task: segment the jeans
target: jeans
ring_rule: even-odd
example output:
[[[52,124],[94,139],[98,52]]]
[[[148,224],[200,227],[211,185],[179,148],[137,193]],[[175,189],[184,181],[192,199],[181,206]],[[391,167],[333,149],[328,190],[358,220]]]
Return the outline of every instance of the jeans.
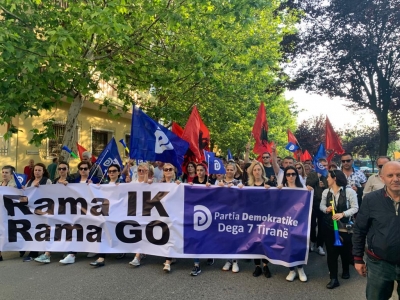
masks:
[[[398,283],[397,292],[400,296],[400,265],[391,264],[383,260],[378,260],[368,257],[367,258],[367,280],[366,295],[368,300],[388,300],[392,295],[394,284],[395,279]]]

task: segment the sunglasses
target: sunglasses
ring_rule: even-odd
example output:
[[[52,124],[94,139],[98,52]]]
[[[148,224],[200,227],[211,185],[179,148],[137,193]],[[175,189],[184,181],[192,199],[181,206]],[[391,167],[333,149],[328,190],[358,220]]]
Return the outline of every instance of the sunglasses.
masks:
[[[115,173],[119,171],[116,169],[112,169],[114,170],[108,170],[108,173]]]
[[[148,171],[143,169],[138,169],[138,173],[144,173]]]
[[[300,167],[296,167],[297,170],[302,170],[302,168]]]
[[[286,177],[296,177],[297,176],[296,173],[286,173]]]
[[[173,171],[173,168],[164,168],[164,171],[167,172]]]
[[[342,163],[348,163],[352,161],[352,159],[347,159],[349,160],[341,160]]]
[[[79,168],[80,171],[87,171],[89,169],[87,168]]]
[[[271,157],[267,156],[264,156],[261,158],[265,159],[269,159]]]
[[[59,167],[58,170],[61,171],[65,171],[68,169],[65,167]]]

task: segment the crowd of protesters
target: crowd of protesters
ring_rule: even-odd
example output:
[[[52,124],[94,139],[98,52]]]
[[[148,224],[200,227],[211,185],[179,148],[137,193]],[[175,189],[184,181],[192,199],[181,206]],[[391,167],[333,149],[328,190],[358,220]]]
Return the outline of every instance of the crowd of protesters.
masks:
[[[327,258],[327,267],[331,279],[325,288],[332,289],[340,286],[339,279],[338,258],[341,257],[341,278],[346,280],[350,278],[350,266],[355,265],[358,272],[365,277],[367,273],[363,258],[366,239],[368,239],[367,255],[368,259],[368,273],[374,279],[367,283],[367,299],[388,299],[389,292],[382,292],[383,289],[393,289],[393,282],[400,279],[400,223],[399,218],[400,162],[391,162],[389,157],[381,156],[376,161],[379,172],[367,178],[364,173],[354,168],[352,153],[341,154],[340,165],[320,157],[319,162],[327,171],[327,176],[315,171],[311,161],[300,162],[289,156],[282,158],[277,155],[275,147],[260,156],[260,161],[248,159],[249,146],[247,145],[245,159],[225,161],[226,174],[208,174],[206,164],[191,162],[185,163],[183,176],[177,177],[176,167],[171,164],[158,161],[153,163],[144,162],[136,165],[132,159],[122,168],[116,164],[110,165],[104,175],[98,166],[91,163],[91,153],[84,152],[76,173],[71,172],[69,164],[61,158],[55,158],[49,166],[29,160],[29,165],[24,168],[24,172],[27,176],[27,182],[24,188],[50,184],[108,184],[117,185],[121,183],[177,183],[215,185],[226,188],[236,186],[241,189],[246,187],[307,189],[313,192],[309,250]],[[40,253],[32,251],[25,256],[25,252],[19,252],[24,262],[35,261],[41,263],[50,263],[51,252]],[[255,269],[252,275],[257,277],[263,274],[266,278],[270,278],[269,261],[265,259],[254,259]],[[1,186],[17,187],[13,175],[15,171],[13,166],[7,165],[2,168],[2,177]],[[299,265],[295,268],[290,268],[286,281],[293,282],[297,276],[302,283],[308,280],[303,266]],[[98,257],[90,265],[94,267],[105,266],[106,253],[89,253],[88,257]],[[222,270],[226,271],[239,272],[239,261],[235,259],[226,260]],[[137,252],[129,265],[136,267],[140,266],[145,254]],[[76,252],[69,252],[59,263],[64,264],[74,264]],[[163,271],[170,273],[175,259],[166,256]],[[338,224],[341,247],[336,246],[333,224],[334,219]],[[196,276],[201,273],[200,260],[195,258],[191,275]],[[384,207],[377,206],[372,201],[384,201]],[[214,264],[214,259],[207,259],[208,266]],[[362,205],[363,201],[369,202],[368,207]],[[116,258],[122,258],[126,255],[121,253]],[[377,220],[376,216],[387,220]],[[353,241],[357,242],[353,251]],[[0,261],[4,260],[0,251]]]

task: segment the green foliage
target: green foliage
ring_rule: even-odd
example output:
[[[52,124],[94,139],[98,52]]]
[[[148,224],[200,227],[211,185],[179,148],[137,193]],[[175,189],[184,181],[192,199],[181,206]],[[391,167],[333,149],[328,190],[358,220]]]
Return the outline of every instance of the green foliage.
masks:
[[[122,112],[130,109],[139,91],[150,91],[151,97],[140,97],[138,104],[154,119],[174,120],[184,126],[194,103],[198,106],[204,120],[212,133],[213,142],[224,151],[229,147],[236,152],[242,151],[248,139],[260,101],[266,102],[270,127],[270,138],[284,143],[286,127],[294,127],[294,118],[289,109],[291,103],[284,99],[280,87],[285,79],[280,67],[281,54],[280,43],[286,34],[293,33],[297,14],[287,9],[281,9],[279,1],[257,0],[253,1],[237,0],[230,1],[194,0],[181,2],[140,0],[133,2],[120,0],[100,1],[67,1],[68,6],[62,7],[54,1],[5,0],[0,6],[0,54],[0,122],[12,123],[12,118],[19,115],[37,116],[41,110],[50,110],[61,101],[73,102],[77,98],[85,97],[85,101],[94,101],[94,94],[100,91],[100,83],[109,82],[117,91],[123,107],[116,109],[115,102],[105,98],[101,105],[108,113],[117,117]],[[51,133],[46,122],[44,130],[35,130],[32,143],[37,144]]]

